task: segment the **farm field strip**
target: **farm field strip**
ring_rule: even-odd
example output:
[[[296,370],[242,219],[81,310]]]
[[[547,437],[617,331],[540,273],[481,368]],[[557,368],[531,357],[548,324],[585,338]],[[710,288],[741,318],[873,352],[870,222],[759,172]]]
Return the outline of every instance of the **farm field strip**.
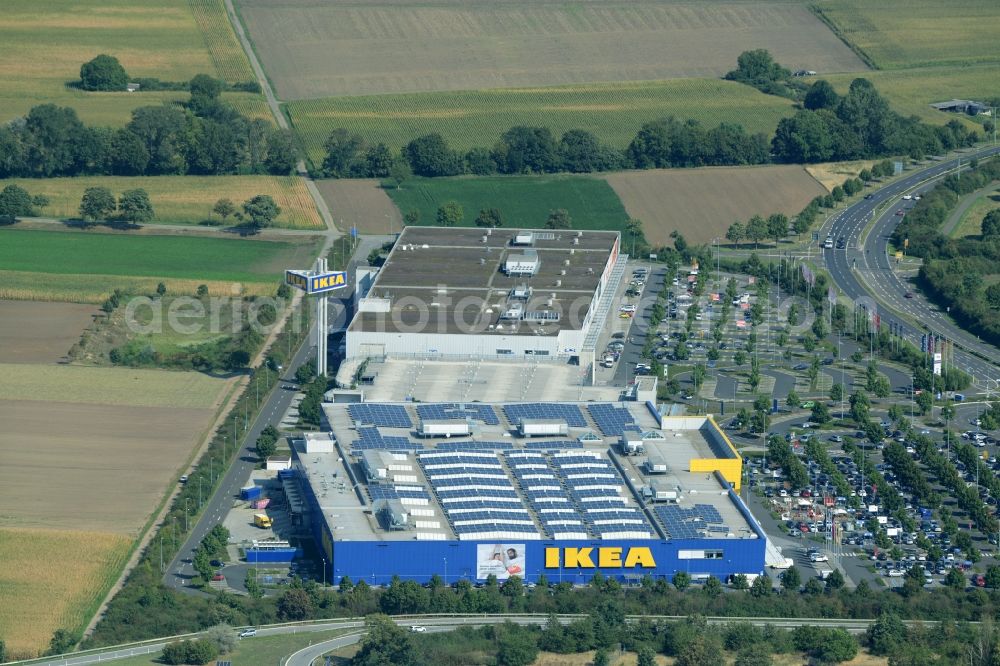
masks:
[[[286,100],[318,98],[327,96],[552,85],[598,81],[627,81],[693,77],[716,77],[731,69],[741,51],[767,44],[779,61],[823,71],[859,71],[866,68],[859,58],[803,5],[771,2],[758,2],[751,8],[742,3],[676,4],[644,0],[573,4],[528,2],[385,5],[379,2],[343,4],[304,3],[292,6],[273,0],[240,0],[240,13],[279,98]]]
[[[398,209],[376,179],[328,179],[316,181],[317,188],[327,204],[338,226],[344,233],[348,233],[353,226],[359,233],[380,235],[402,230],[402,218]]]
[[[961,238],[967,236],[980,236],[982,232],[982,221],[986,214],[995,209],[1000,209],[1000,188],[996,188],[992,191],[987,192],[977,197],[962,214],[956,226],[949,235],[953,238]]]
[[[330,98],[288,103],[286,107],[313,163],[321,163],[324,153],[322,145],[332,130],[342,127],[356,133],[371,143],[383,142],[394,151],[420,135],[439,131],[452,147],[463,151],[475,147],[491,148],[505,131],[516,125],[548,126],[556,136],[570,129],[585,129],[595,134],[599,140],[621,149],[627,146],[644,123],[672,115],[682,119],[697,118],[707,128],[723,122],[741,123],[749,132],[772,134],[780,119],[794,112],[790,100],[766,95],[748,86],[723,80],[687,79],[641,83],[596,83],[587,85]]]
[[[1000,6],[988,0],[952,0],[946,3],[935,0],[884,0],[880,2],[861,0],[819,0],[815,4],[818,11],[834,24],[843,37],[865,53],[881,69],[968,65],[1000,62],[1000,56],[995,47],[997,33],[1000,28]]]
[[[68,178],[0,180],[0,189],[11,183],[19,185],[33,195],[42,194],[49,198],[51,203],[42,212],[43,216],[64,219],[79,219],[79,204],[85,189],[92,187],[108,187],[116,197],[128,189],[142,188],[148,192],[156,215],[148,224],[197,224],[210,219],[221,222],[211,211],[216,201],[223,197],[231,199],[236,206],[258,194],[271,195],[282,211],[272,226],[278,228],[291,228],[324,230],[323,224],[303,180],[296,176],[256,176],[92,176]],[[236,224],[235,218],[228,218],[227,224]]]
[[[437,208],[447,201],[457,201],[464,209],[463,226],[472,226],[479,211],[485,208],[499,208],[506,226],[532,228],[543,228],[551,209],[566,209],[570,214],[573,229],[598,229],[621,230],[628,216],[618,197],[609,185],[601,179],[582,176],[544,176],[510,177],[501,176],[422,179],[408,181],[399,189],[390,189],[386,191],[402,213],[417,209],[421,225],[434,225]]]
[[[93,317],[98,311],[93,306],[68,303],[42,303],[0,300],[0,363],[57,363],[79,339],[84,329],[91,324]]]
[[[234,32],[226,12],[223,0],[188,0],[191,12],[204,38],[205,43],[215,67],[216,74],[228,83],[248,82],[255,81],[255,76],[245,53]]]
[[[202,409],[211,409],[224,381],[201,373],[131,368],[86,367],[70,365],[0,364],[3,379],[0,383],[0,400],[21,401],[55,401],[63,403],[112,405],[124,407],[139,407]]]
[[[315,256],[314,247],[319,241],[294,243],[283,241],[261,241],[241,239],[194,238],[185,236],[111,234],[94,231],[77,232],[4,229],[0,231],[0,270],[55,274],[79,274],[166,277],[200,280],[251,282],[274,282],[280,277],[286,265],[293,266],[311,256]]]
[[[61,302],[101,304],[117,289],[130,294],[154,294],[159,283],[164,283],[169,293],[176,294],[195,295],[199,286],[203,284],[207,287],[209,296],[232,296],[235,292],[242,296],[273,296],[276,288],[274,282],[242,282],[165,278],[91,274],[61,274],[59,280],[53,280],[50,274],[34,272],[0,270],[0,298],[19,301]]]
[[[736,220],[745,221],[754,214],[768,215],[775,212],[798,213],[813,197],[827,193],[824,187],[801,167],[791,166],[735,167],[634,171],[611,174],[604,177],[620,198],[630,217],[642,219],[645,236],[653,246],[671,244],[670,233],[677,229],[690,243],[708,243],[717,237],[724,239],[726,230]]]
[[[89,616],[123,567],[131,545],[129,539],[119,534],[89,531],[66,531],[1,527],[0,532],[0,559],[5,565],[0,573],[0,596],[5,600],[0,609],[0,634],[5,640],[8,658],[33,657],[39,648],[46,645],[57,628],[80,629],[90,620]]]

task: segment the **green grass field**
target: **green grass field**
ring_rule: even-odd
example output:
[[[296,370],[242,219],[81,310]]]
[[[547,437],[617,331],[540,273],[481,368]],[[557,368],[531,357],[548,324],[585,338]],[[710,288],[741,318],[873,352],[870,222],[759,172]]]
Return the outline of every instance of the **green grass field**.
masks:
[[[100,53],[115,55],[133,77],[153,77],[168,81],[184,81],[201,72],[233,82],[254,80],[251,68],[227,20],[222,0],[161,0],[157,2],[130,0],[8,0],[3,3],[4,17],[0,24],[0,123],[17,117],[36,105],[46,103],[73,106],[85,122],[100,125],[121,125],[128,121],[133,108],[187,98],[185,92],[96,93],[79,90],[66,84],[78,81],[80,66]],[[247,105],[245,98],[257,95],[235,95],[232,100]]]
[[[556,87],[339,97],[288,103],[286,108],[314,164],[323,161],[323,143],[332,130],[343,126],[371,142],[382,142],[394,150],[422,134],[439,131],[454,148],[491,147],[508,128],[518,125],[548,126],[557,136],[568,129],[579,128],[593,132],[600,140],[620,148],[627,146],[643,123],[670,115],[680,118],[696,118],[709,127],[724,121],[742,124],[748,131],[772,134],[780,118],[792,113],[791,102],[733,82],[709,79],[680,79],[640,83],[604,83]]]
[[[852,80],[861,76],[871,81],[882,95],[888,100],[894,110],[906,116],[915,115],[925,122],[944,124],[955,117],[971,122],[966,115],[938,112],[929,106],[933,102],[945,101],[953,98],[968,99],[982,99],[998,95],[997,76],[998,69],[996,65],[976,65],[865,72],[861,75],[845,74],[825,76],[840,93],[846,93]]]
[[[284,658],[301,649],[325,640],[349,633],[353,630],[339,629],[272,636],[260,636],[240,640],[233,652],[219,659],[231,661],[235,664],[277,664]],[[163,662],[159,660],[159,652],[151,655],[132,657],[114,662],[119,666],[162,666]]]
[[[961,238],[967,236],[980,236],[982,232],[982,226],[983,218],[992,210],[1000,208],[1000,192],[996,190],[980,195],[964,212],[955,228],[949,236],[953,238]]]
[[[437,208],[447,201],[456,200],[464,209],[464,226],[472,226],[479,211],[484,208],[499,208],[506,227],[543,228],[550,210],[563,208],[569,211],[574,229],[594,229],[621,230],[628,216],[619,198],[605,181],[593,178],[577,176],[527,176],[523,177],[468,177],[412,180],[404,183],[402,188],[387,191],[402,213],[412,210],[419,211],[421,225],[434,225]]]
[[[880,69],[891,69],[1000,63],[1000,52],[996,48],[996,39],[1000,31],[1000,3],[990,0],[881,0],[875,3],[868,0],[817,0],[814,7],[833,24],[841,36],[860,50]]]
[[[93,176],[68,178],[0,180],[0,189],[11,183],[16,183],[33,195],[42,194],[50,199],[51,204],[41,211],[43,216],[64,219],[79,218],[78,208],[85,189],[91,187],[107,187],[117,196],[130,189],[143,187],[149,194],[156,216],[149,224],[198,224],[210,218],[220,219],[210,212],[217,199],[225,197],[231,199],[237,206],[258,194],[271,195],[282,211],[274,223],[273,227],[323,230],[324,226],[302,179],[298,177],[256,176],[164,176],[130,177]],[[235,221],[231,216],[227,222],[234,225]]]
[[[56,275],[71,274],[122,276],[140,276],[240,282],[276,282],[286,266],[307,265],[318,252],[316,242],[295,243],[233,239],[197,238],[177,236],[110,234],[92,230],[78,232],[56,231],[33,231],[8,228],[0,230],[0,271],[18,271]],[[55,277],[38,278],[58,283]]]

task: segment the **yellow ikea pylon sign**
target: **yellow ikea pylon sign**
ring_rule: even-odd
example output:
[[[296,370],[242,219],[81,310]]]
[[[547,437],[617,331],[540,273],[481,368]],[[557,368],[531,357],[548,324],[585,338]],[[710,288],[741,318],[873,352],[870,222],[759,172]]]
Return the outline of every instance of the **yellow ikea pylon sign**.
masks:
[[[568,547],[564,548],[550,547],[545,549],[545,568],[656,568],[655,559],[650,548],[646,547],[586,547],[578,548]]]
[[[341,271],[337,272],[333,272],[317,275],[304,271],[298,271],[286,270],[286,283],[291,286],[306,292],[308,294],[315,294],[335,289],[346,286],[346,272]]]

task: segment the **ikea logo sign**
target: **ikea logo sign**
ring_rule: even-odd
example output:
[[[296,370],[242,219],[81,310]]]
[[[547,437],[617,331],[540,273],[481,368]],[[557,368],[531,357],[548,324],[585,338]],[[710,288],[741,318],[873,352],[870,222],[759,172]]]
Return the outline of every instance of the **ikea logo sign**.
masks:
[[[310,278],[310,283],[309,293],[314,293],[324,291],[341,287],[346,285],[346,275],[343,271],[319,276],[314,276]]]
[[[545,567],[550,569],[557,568],[582,569],[605,568],[656,568],[656,563],[650,547],[634,547],[630,548],[616,547],[587,547],[577,548],[569,547],[563,548],[551,547],[545,549]]]
[[[286,273],[286,283],[291,286],[311,294],[321,293],[346,286],[346,272],[341,271],[317,275],[311,274],[307,272],[287,270]]]

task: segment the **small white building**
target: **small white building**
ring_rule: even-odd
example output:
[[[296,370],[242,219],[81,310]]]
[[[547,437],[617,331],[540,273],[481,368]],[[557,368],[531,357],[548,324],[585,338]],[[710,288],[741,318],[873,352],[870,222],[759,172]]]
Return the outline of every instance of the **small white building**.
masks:
[[[266,459],[266,469],[269,471],[279,471],[291,469],[292,465],[292,460],[290,455],[276,455],[270,456]]]

